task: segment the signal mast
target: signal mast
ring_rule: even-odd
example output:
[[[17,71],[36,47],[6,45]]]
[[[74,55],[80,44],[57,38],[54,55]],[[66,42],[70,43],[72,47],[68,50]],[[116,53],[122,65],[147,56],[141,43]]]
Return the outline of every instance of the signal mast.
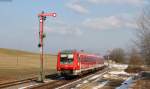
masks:
[[[56,13],[44,13],[44,11],[41,12],[43,13],[38,14],[39,20],[39,41],[40,41],[38,45],[38,46],[40,49],[40,75],[39,80],[40,82],[44,82],[45,75],[44,74],[44,67],[43,62],[44,56],[43,58],[44,53],[43,48],[43,40],[46,36],[44,33],[44,21],[45,21],[47,16],[56,17]]]

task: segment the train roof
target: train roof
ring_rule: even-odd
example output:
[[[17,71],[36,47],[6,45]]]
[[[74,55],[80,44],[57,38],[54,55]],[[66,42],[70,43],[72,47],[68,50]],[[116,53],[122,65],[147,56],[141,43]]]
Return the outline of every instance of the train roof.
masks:
[[[95,54],[83,51],[84,50],[79,51],[75,50],[63,50],[59,53],[66,54],[70,54],[74,52],[77,52],[83,55],[93,56],[97,57],[101,57],[103,56],[99,54]]]
[[[70,54],[76,51],[77,50],[63,50],[59,53]]]

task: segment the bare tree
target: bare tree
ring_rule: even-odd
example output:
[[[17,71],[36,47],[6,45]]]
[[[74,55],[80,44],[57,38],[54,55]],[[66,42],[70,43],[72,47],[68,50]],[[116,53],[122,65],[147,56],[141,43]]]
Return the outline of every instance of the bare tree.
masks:
[[[142,56],[144,58],[147,65],[150,65],[150,9],[148,8],[144,10],[138,21],[138,25],[137,34],[139,42],[138,45],[139,48]]]
[[[129,62],[129,66],[140,66],[144,64],[144,62],[141,56],[138,51],[134,48],[133,48],[130,54]]]
[[[129,59],[129,64],[127,68],[128,69],[125,69],[126,72],[133,73],[137,73],[141,71],[142,71],[142,67],[141,67],[144,63],[144,61],[137,50],[134,48],[133,48],[129,56],[130,56]]]
[[[125,53],[123,49],[119,48],[114,48],[116,49],[113,49],[109,55],[110,56],[110,60],[112,60],[119,63],[124,63],[125,57]]]

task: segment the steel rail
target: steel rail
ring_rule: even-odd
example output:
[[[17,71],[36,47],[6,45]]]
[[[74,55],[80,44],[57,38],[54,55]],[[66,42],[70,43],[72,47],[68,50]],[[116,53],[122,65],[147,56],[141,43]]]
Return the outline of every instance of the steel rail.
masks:
[[[31,77],[29,78],[28,78],[20,80],[16,80],[11,82],[1,83],[0,85],[0,89],[3,88],[11,87],[12,85],[12,87],[18,85],[24,84],[25,83],[29,83],[34,81],[38,82],[38,77]],[[52,75],[47,75],[44,77],[48,78],[52,78],[53,79],[57,77],[57,74],[50,74]]]
[[[69,80],[55,80],[50,82],[42,83],[38,85],[30,87],[29,89],[68,89],[76,84],[77,84],[82,81],[94,75],[95,74],[98,74],[98,73],[101,74],[109,70],[107,69],[109,68],[105,68],[102,70],[100,70],[96,72],[93,74],[94,73],[90,73],[77,78]]]

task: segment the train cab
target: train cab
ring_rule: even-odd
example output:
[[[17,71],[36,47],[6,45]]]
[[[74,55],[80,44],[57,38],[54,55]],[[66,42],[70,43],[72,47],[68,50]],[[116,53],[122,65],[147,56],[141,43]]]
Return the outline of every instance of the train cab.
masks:
[[[61,75],[70,75],[68,74],[73,75],[78,74],[74,72],[79,69],[80,69],[78,63],[78,57],[77,52],[73,51],[63,51],[58,53],[57,64],[57,71],[61,73]]]

